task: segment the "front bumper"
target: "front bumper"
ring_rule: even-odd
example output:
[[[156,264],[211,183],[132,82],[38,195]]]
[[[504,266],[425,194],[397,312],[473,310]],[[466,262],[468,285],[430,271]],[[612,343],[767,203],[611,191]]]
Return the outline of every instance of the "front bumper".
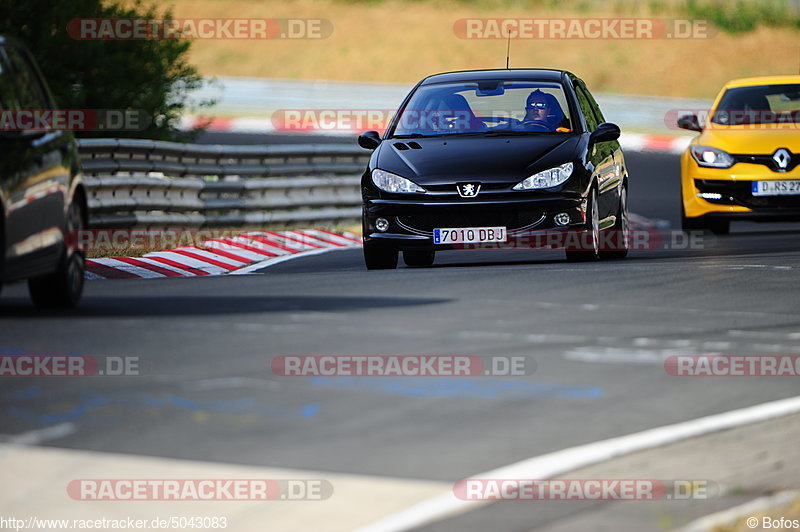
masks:
[[[438,250],[455,249],[451,244],[433,244],[433,228],[483,227],[506,227],[509,241],[540,231],[574,229],[584,226],[586,218],[586,200],[579,196],[556,195],[543,198],[532,198],[484,201],[445,201],[370,199],[365,201],[363,208],[363,231],[365,245],[384,245],[403,250]],[[566,226],[555,224],[554,215],[567,212],[571,222]],[[376,230],[375,220],[384,217],[389,223],[388,229],[383,232]]]
[[[687,150],[682,157],[682,198],[685,215],[690,218],[724,218],[734,220],[745,220],[796,221],[800,220],[800,195],[768,196],[753,196],[752,191],[753,181],[778,180],[800,180],[800,166],[789,172],[775,172],[760,164],[738,163],[727,169],[702,168],[698,166]],[[702,194],[720,194],[720,198],[706,196],[702,198]]]

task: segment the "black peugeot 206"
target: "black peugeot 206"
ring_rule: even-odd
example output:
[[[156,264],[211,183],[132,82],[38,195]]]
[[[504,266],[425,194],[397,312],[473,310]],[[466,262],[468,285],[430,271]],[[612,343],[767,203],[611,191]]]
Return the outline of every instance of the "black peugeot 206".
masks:
[[[545,244],[565,249],[568,260],[592,260],[627,256],[628,238],[616,239],[617,245],[602,246],[603,233],[628,234],[627,188],[628,174],[619,144],[620,127],[606,121],[584,82],[569,72],[556,70],[509,69],[454,72],[434,75],[421,80],[407,96],[382,137],[374,130],[359,135],[359,145],[374,151],[362,180],[364,257],[368,269],[395,269],[400,251],[407,266],[430,266],[437,250],[508,246],[531,235],[579,234],[584,237],[573,240],[546,239]]]

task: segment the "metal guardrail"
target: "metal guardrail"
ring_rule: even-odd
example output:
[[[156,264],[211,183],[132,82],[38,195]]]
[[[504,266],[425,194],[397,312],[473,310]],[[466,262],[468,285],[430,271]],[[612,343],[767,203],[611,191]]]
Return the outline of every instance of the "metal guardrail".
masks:
[[[224,145],[200,145],[136,139],[81,139],[78,144],[88,196],[91,227],[99,228],[140,227],[228,227],[301,222],[340,222],[356,220],[361,215],[360,180],[370,154],[354,144],[228,146]]]

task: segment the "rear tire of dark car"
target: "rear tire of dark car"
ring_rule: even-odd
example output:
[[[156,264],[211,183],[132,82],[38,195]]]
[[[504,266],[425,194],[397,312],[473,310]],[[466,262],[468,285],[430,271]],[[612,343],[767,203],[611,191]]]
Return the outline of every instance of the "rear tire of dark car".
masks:
[[[83,229],[85,217],[81,203],[76,199],[70,207],[67,218],[67,230],[61,256],[56,271],[49,275],[28,279],[28,286],[30,295],[35,305],[42,308],[73,308],[78,304],[81,298],[84,284],[85,266],[85,258],[83,252],[73,247],[76,240],[77,232]]]
[[[616,223],[612,228],[612,237],[609,242],[613,249],[601,250],[599,254],[601,259],[622,259],[627,256],[630,246],[630,238],[629,217],[627,197],[627,186],[621,189]]]
[[[384,246],[377,246],[369,242],[365,242],[363,248],[365,263],[368,270],[396,269],[398,260],[398,250]]]
[[[428,267],[432,265],[435,259],[435,251],[413,250],[403,251],[403,260],[408,267]]]
[[[585,225],[579,231],[577,245],[568,241],[565,251],[567,260],[573,262],[580,262],[595,261],[599,259],[600,230],[599,229],[599,212],[597,190],[593,187],[590,193],[587,208],[587,217]]]

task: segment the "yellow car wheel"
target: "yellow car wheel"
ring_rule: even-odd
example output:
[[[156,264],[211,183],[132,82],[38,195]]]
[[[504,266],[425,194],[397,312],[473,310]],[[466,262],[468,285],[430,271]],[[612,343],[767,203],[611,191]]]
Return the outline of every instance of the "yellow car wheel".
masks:
[[[717,235],[727,235],[730,231],[730,221],[726,219],[714,218],[703,218],[705,217],[692,218],[686,217],[683,202],[681,199],[681,228],[684,233],[688,233],[691,231],[707,231]]]

